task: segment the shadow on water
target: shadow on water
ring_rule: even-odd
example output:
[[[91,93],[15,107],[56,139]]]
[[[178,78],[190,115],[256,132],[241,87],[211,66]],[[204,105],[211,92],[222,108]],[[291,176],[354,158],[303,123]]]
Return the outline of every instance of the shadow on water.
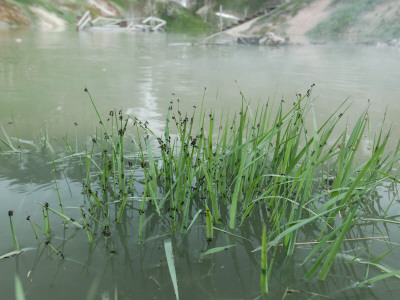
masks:
[[[62,260],[45,246],[39,245],[36,251],[30,251],[11,259],[2,261],[2,268],[5,280],[2,281],[3,291],[12,297],[12,292],[6,286],[13,286],[12,277],[4,275],[10,272],[20,274],[28,299],[43,299],[43,294],[48,299],[56,298],[60,299],[83,298],[86,294],[87,290],[94,282],[99,281],[98,295],[103,294],[113,295],[115,290],[121,299],[175,299],[163,249],[163,238],[154,237],[140,245],[130,238],[136,230],[131,224],[123,224],[110,239],[98,238],[92,246],[88,244],[83,232],[78,232],[74,229],[67,229],[55,235],[52,240],[57,249],[63,252],[66,258]],[[182,299],[253,299],[259,295],[259,255],[250,252],[260,241],[247,241],[218,233],[214,242],[217,245],[235,244],[234,248],[199,260],[200,254],[206,243],[203,228],[199,227],[192,230],[188,235],[175,237],[173,241],[175,252],[175,261],[178,277],[179,291]],[[385,281],[368,288],[357,288],[356,283],[362,280],[368,271],[366,266],[357,263],[349,264],[347,256],[357,255],[367,245],[351,242],[346,245],[336,261],[328,278],[323,282],[315,280],[306,281],[303,279],[307,266],[301,266],[301,261],[310,249],[306,247],[298,250],[294,256],[287,257],[283,248],[277,249],[270,285],[270,292],[266,299],[280,299],[286,292],[286,299],[395,299],[398,291],[397,279]],[[369,275],[377,275],[380,271],[371,269]],[[245,229],[238,233],[246,236]]]

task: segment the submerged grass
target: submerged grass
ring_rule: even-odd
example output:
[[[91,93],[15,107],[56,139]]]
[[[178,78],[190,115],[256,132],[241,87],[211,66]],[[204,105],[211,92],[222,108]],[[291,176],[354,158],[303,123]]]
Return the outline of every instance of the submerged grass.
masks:
[[[168,267],[171,279],[173,284],[175,295],[177,300],[179,300],[179,296],[177,280],[174,259],[173,254],[172,243],[170,239],[166,239],[164,242],[164,247],[167,260]]]
[[[21,281],[18,275],[15,275],[15,280],[14,278],[15,284],[15,299],[18,300],[26,300],[25,295]]]

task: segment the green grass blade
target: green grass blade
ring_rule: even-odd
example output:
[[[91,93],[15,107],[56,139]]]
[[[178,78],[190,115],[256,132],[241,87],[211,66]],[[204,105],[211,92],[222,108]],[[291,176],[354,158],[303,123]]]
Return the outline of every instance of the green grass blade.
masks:
[[[150,196],[151,196],[153,201],[152,201],[155,205],[158,215],[162,215],[161,214],[160,208],[158,202],[157,180],[157,175],[156,170],[155,163],[151,149],[150,143],[148,139],[146,139],[146,145],[149,163],[148,174],[149,178],[145,179],[149,181],[149,190]]]
[[[14,247],[14,250],[20,250],[19,246],[14,229],[12,219],[13,212],[11,211],[8,212],[9,217],[10,227],[12,235]]]
[[[387,273],[379,275],[363,281],[358,284],[359,287],[364,287],[368,285],[370,285],[378,281],[391,277],[395,276],[399,276],[400,274],[400,270],[395,270],[397,271],[391,271]]]
[[[90,93],[86,87],[85,90],[87,92],[93,107],[100,121],[102,126],[106,133],[108,138],[108,140],[112,146],[112,147],[115,153],[116,152],[116,148],[113,140],[112,139],[112,135],[110,135],[109,131],[105,123],[101,117],[99,111],[98,111],[93,99]]]
[[[201,254],[201,258],[207,255],[213,254],[224,251],[235,246],[236,245],[226,245],[228,246],[218,247],[217,247],[209,249]]]
[[[214,238],[213,233],[213,224],[212,215],[207,205],[206,206],[206,231],[207,231],[206,235],[208,240],[212,240]]]
[[[373,262],[371,262],[361,260],[356,261],[361,264],[365,264],[374,266],[379,269],[383,272],[387,273],[391,273],[394,271],[390,269],[381,264]],[[391,275],[394,276],[400,279],[400,275],[395,274]],[[384,256],[389,253],[387,253],[387,252],[382,255]],[[390,249],[390,251],[392,250],[394,249]]]
[[[201,164],[201,165],[203,169],[207,184],[208,191],[211,198],[211,202],[214,216],[214,219],[216,223],[219,223],[220,215],[216,199],[216,194],[213,188],[211,180],[209,175],[204,164]]]
[[[83,219],[84,225],[88,238],[90,244],[93,244],[93,239],[87,223],[85,215],[82,209],[81,210],[80,209],[81,213]]]
[[[193,218],[193,219],[186,230],[187,231],[189,231],[192,226],[202,211],[203,210],[199,209]]]
[[[173,252],[172,246],[171,239],[166,239],[164,242],[165,253],[166,255],[168,267],[171,278],[173,285],[175,293],[176,299],[179,300],[179,295],[178,290],[177,279],[174,261]]]
[[[279,234],[270,242],[269,243],[269,247],[273,246],[279,243],[281,239],[285,237],[288,234],[310,223],[323,216],[327,213],[337,208],[335,207],[318,214],[306,219],[299,221],[295,224]],[[262,250],[262,246],[258,247],[251,251],[254,252]]]
[[[60,217],[76,226],[77,227],[81,229],[83,228],[83,226],[74,220],[67,216],[49,207],[47,209]],[[43,207],[45,207],[42,204],[38,203],[40,205]]]
[[[244,148],[243,152],[237,177],[236,176],[236,181],[233,193],[231,202],[230,215],[230,220],[229,227],[232,229],[236,228],[235,227],[236,220],[237,214],[237,207],[239,199],[240,196],[241,198],[242,192],[241,194],[242,178],[246,159],[247,155],[248,144],[247,142]]]
[[[22,283],[18,275],[15,275],[15,294],[16,300],[25,300],[25,294],[23,288]]]
[[[23,252],[22,250],[16,250],[12,251],[0,256],[0,260],[12,257],[17,255]]]
[[[267,261],[267,246],[266,231],[266,227],[264,224],[263,228],[262,235],[261,264],[261,293],[263,294],[267,294],[268,292],[268,277],[267,270],[268,266]]]

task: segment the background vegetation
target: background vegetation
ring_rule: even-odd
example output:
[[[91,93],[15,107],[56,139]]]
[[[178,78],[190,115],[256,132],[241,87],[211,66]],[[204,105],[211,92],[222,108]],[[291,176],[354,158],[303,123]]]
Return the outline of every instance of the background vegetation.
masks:
[[[337,0],[333,0],[331,5],[333,10],[329,17],[314,28],[309,33],[312,38],[320,40],[346,39],[351,38],[356,35],[360,39],[388,39],[396,37],[400,34],[400,13],[393,11],[389,13],[390,10],[395,8],[394,1],[388,0],[355,0],[351,1]],[[374,15],[373,19],[367,14]]]
[[[118,12],[119,17],[130,16],[134,12],[134,17],[143,17],[154,15],[164,19],[168,22],[168,32],[186,32],[190,33],[218,31],[220,18],[216,16],[221,4],[225,13],[231,14],[243,20],[249,18],[271,6],[278,6],[275,10],[262,17],[253,25],[258,27],[242,34],[264,34],[269,30],[285,37],[290,20],[294,15],[317,0],[294,0],[290,1],[278,0],[263,1],[259,0],[187,0],[187,8],[180,6],[177,1],[168,0],[107,0],[108,4]],[[314,41],[323,41],[344,40],[354,42],[389,41],[400,38],[400,3],[392,0],[332,0],[329,8],[330,15],[308,32],[308,36]],[[0,23],[7,23],[13,25],[34,27],[38,22],[38,16],[30,9],[33,5],[42,7],[73,26],[84,12],[89,10],[94,18],[102,14],[100,9],[90,5],[87,1],[81,0],[68,1],[64,0],[5,0],[0,2]],[[224,25],[231,25],[231,21],[226,21]]]

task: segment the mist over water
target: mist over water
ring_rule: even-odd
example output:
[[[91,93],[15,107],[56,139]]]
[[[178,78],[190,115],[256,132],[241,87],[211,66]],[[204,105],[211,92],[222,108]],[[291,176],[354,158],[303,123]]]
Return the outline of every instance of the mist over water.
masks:
[[[208,46],[202,47],[192,46],[186,42],[196,42],[194,38],[164,34],[123,33],[117,34],[110,32],[60,32],[4,31],[1,36],[0,71],[0,121],[5,125],[14,117],[22,138],[28,138],[46,124],[52,136],[63,136],[67,131],[75,135],[74,121],[79,124],[79,133],[88,134],[97,120],[89,100],[83,89],[88,88],[100,110],[105,113],[111,109],[122,109],[159,127],[163,122],[170,100],[180,99],[180,109],[190,112],[193,106],[201,103],[203,92],[206,87],[205,107],[234,112],[239,109],[241,101],[239,87],[253,105],[259,102],[266,103],[268,99],[278,101],[283,99],[289,104],[296,99],[295,93],[304,93],[315,82],[313,93],[317,114],[322,119],[330,114],[348,97],[353,104],[351,110],[356,113],[366,106],[369,98],[371,102],[370,117],[379,121],[388,106],[388,120],[395,122],[400,111],[398,75],[400,51],[396,48],[355,47],[351,46],[309,46],[273,48],[237,46],[218,47]]]

